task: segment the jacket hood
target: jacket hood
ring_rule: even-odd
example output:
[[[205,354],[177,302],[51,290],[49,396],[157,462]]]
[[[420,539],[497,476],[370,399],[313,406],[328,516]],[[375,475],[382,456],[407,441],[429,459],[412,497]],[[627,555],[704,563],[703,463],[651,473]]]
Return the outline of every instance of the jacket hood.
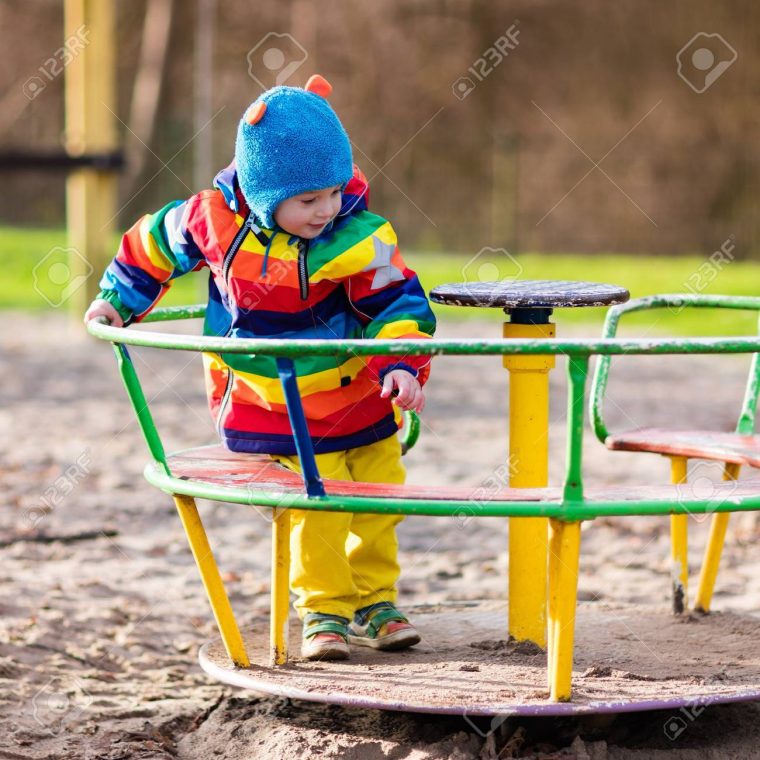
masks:
[[[369,184],[363,172],[354,164],[352,177],[343,189],[341,208],[336,219],[355,213],[368,210],[369,190]],[[246,204],[239,184],[236,163],[234,159],[230,164],[217,173],[213,182],[213,187],[221,192],[229,208],[237,214]],[[260,224],[262,220],[257,220]]]

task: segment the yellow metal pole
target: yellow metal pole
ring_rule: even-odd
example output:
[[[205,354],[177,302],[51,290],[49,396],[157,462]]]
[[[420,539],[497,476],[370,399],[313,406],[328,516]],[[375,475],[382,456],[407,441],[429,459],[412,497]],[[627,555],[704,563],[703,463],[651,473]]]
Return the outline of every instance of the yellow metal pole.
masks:
[[[270,635],[270,660],[272,665],[283,665],[287,663],[288,657],[289,581],[290,551],[290,511],[285,509],[280,514],[275,516],[272,522],[272,571],[271,594]]]
[[[675,514],[670,517],[671,527],[671,568],[672,590],[672,609],[675,614],[683,614],[688,602],[688,514]],[[687,466],[688,460],[684,457],[675,457],[671,458],[671,482],[675,484],[687,483]]]
[[[580,550],[581,522],[564,522],[553,519],[549,521],[549,572],[548,625],[549,629],[548,676],[551,701],[570,701],[572,688],[572,674],[575,620]]]
[[[234,664],[240,667],[247,668],[250,664],[242,638],[204,529],[194,499],[184,495],[174,495],[173,497],[191,549],[227,653]]]
[[[65,48],[71,57],[65,68],[65,141],[67,150],[71,155],[114,152],[117,146],[115,82],[115,4],[110,0],[64,0]],[[83,168],[72,171],[67,178],[66,193],[69,268],[64,281],[59,283],[63,296],[73,314],[79,318],[92,298],[97,294],[99,275],[111,257],[110,246],[116,212],[116,178],[114,172]]]
[[[548,484],[548,446],[549,372],[555,365],[555,357],[551,355],[525,356],[504,356],[504,365],[510,374],[510,415],[509,428],[510,450],[510,487],[542,487]],[[511,517],[509,531],[509,633],[515,640],[530,640],[543,648],[546,644],[547,562],[547,518],[521,518]],[[555,324],[523,324],[507,321],[502,332],[505,338],[554,338]]]
[[[548,686],[551,688],[555,665],[554,660],[556,653],[556,644],[554,634],[554,623],[559,617],[559,590],[558,585],[560,561],[560,535],[558,531],[552,531],[549,527],[548,566],[547,593],[547,666]]]
[[[711,523],[708,541],[700,574],[695,602],[695,610],[705,613],[709,612],[714,588],[725,538],[726,531],[731,513],[714,513]],[[735,480],[739,477],[741,465],[726,462],[724,469],[723,480]]]

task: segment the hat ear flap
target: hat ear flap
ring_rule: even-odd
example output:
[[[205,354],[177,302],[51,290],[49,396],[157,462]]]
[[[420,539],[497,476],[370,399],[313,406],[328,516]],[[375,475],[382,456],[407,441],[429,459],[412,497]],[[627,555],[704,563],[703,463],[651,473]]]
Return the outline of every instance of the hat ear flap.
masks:
[[[315,74],[310,77],[306,84],[305,89],[307,91],[318,95],[326,99],[328,98],[332,91],[332,86],[325,78],[318,74]]]
[[[255,125],[262,119],[266,111],[267,105],[263,102],[256,102],[249,107],[245,115],[244,120],[250,125]]]

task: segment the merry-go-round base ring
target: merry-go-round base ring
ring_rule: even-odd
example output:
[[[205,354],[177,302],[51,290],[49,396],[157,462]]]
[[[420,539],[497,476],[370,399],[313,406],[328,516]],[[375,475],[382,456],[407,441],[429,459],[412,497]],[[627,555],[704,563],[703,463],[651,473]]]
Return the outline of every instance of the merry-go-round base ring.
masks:
[[[510,642],[505,632],[506,602],[487,600],[407,606],[423,641],[410,650],[391,654],[354,647],[348,662],[310,662],[295,658],[285,667],[269,667],[265,632],[269,623],[265,616],[253,623],[257,633],[244,636],[251,660],[248,669],[232,666],[220,638],[206,643],[199,652],[200,665],[209,676],[228,685],[275,696],[354,707],[478,717],[489,716],[553,716],[657,710],[700,709],[712,704],[760,700],[760,619],[747,614],[719,613],[685,619],[674,616],[666,604],[660,606],[598,601],[579,602],[576,619],[573,697],[571,702],[550,702],[546,676],[546,653],[528,642]],[[294,619],[291,627],[291,650],[297,651],[299,628]]]

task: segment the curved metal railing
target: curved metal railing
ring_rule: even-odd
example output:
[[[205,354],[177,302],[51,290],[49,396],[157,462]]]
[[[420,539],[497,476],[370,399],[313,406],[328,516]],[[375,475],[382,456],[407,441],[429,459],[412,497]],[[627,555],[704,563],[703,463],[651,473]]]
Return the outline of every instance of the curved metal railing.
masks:
[[[478,339],[310,340],[246,339],[188,335],[113,327],[98,319],[89,323],[87,329],[93,336],[113,343],[124,382],[154,462],[145,471],[150,482],[166,491],[236,503],[278,508],[283,506],[283,494],[273,490],[240,489],[212,486],[174,476],[126,346],[135,346],[199,352],[261,354],[277,358],[285,391],[288,382],[297,399],[288,403],[289,413],[303,416],[293,372],[293,358],[310,355],[343,357],[381,355],[475,355],[560,354],[568,356],[568,442],[564,483],[561,489],[537,489],[534,501],[489,498],[478,502],[475,488],[472,498],[416,498],[340,495],[326,493],[306,478],[309,458],[313,461],[313,452],[299,450],[305,476],[305,493],[287,495],[287,505],[298,508],[381,513],[449,515],[473,514],[473,502],[478,516],[546,516],[568,521],[585,520],[602,515],[675,514],[760,509],[760,484],[729,498],[682,498],[675,494],[668,497],[614,498],[614,493],[601,498],[586,498],[582,477],[582,445],[586,388],[590,356],[600,355],[601,370],[597,369],[591,415],[598,436],[603,421],[598,411],[612,355],[682,354],[735,354],[760,352],[760,337],[624,339],[611,338],[562,340],[552,339]],[[205,305],[155,309],[143,322],[159,322],[204,317]],[[652,300],[642,299],[623,306],[612,307],[610,319],[619,319],[620,313],[650,307]],[[687,305],[716,306],[720,297],[702,297],[699,304],[684,296],[664,296],[655,298],[689,301]],[[732,299],[731,308],[760,308],[760,299]],[[290,371],[290,382],[284,379]]]

